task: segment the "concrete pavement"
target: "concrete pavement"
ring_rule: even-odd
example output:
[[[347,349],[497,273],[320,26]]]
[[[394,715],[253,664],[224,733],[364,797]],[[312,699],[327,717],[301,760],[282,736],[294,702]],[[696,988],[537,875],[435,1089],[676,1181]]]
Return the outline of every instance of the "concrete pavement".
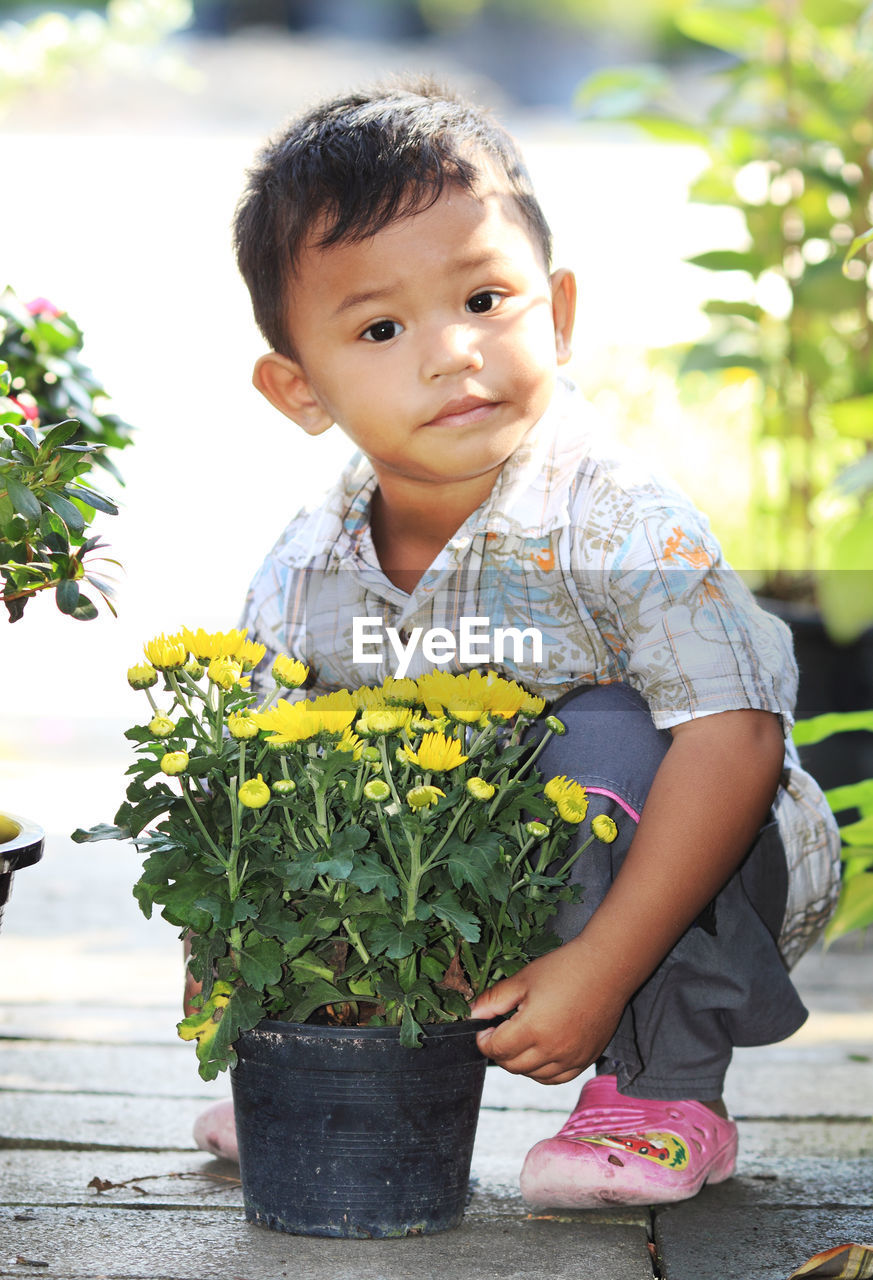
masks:
[[[0,1276],[41,1275],[53,1280],[214,1280],[299,1277],[303,1280],[412,1280],[444,1274],[464,1280],[508,1280],[541,1274],[589,1280],[708,1280],[736,1274],[746,1280],[782,1280],[811,1254],[848,1240],[873,1240],[873,950],[849,940],[825,955],[817,951],[803,960],[796,975],[812,1014],[806,1027],[783,1045],[737,1052],[727,1099],[742,1128],[739,1176],[683,1205],[655,1210],[530,1213],[517,1192],[518,1169],[529,1145],[556,1130],[577,1096],[577,1083],[550,1089],[489,1069],[473,1164],[475,1190],[462,1228],[439,1236],[384,1242],[335,1241],[283,1236],[245,1223],[235,1167],[196,1152],[189,1134],[200,1108],[228,1091],[227,1082],[201,1083],[191,1048],[175,1039],[180,961],[174,931],[160,921],[144,922],[128,892],[136,859],[123,845],[75,846],[62,834],[52,834],[43,864],[18,874],[0,940]],[[54,798],[62,827],[81,792]]]

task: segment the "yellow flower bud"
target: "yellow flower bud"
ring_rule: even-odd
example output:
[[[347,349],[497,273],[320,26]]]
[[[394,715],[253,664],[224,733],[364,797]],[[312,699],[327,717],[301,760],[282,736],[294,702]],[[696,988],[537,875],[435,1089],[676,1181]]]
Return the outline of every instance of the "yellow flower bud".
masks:
[[[231,712],[227,718],[227,726],[230,736],[238,740],[252,739],[258,735],[258,727],[248,712],[243,710]]]
[[[238,796],[241,804],[249,809],[259,809],[266,805],[270,798],[270,788],[263,780],[262,775],[258,774],[256,778],[250,779],[239,788]]]
[[[445,796],[445,792],[432,785],[422,785],[411,789],[406,796],[406,800],[412,810],[422,809],[436,804],[439,798]]]
[[[291,689],[301,687],[309,675],[309,669],[301,662],[286,655],[277,655],[272,668],[272,677],[275,682],[283,687]]]
[[[546,716],[545,723],[546,727],[558,736],[563,736],[566,732],[566,727],[562,721],[554,715]]]
[[[186,751],[182,750],[164,754],[161,760],[160,765],[161,770],[165,775],[172,776],[178,775],[182,773],[187,769],[189,762],[189,756]]]
[[[466,783],[466,789],[476,800],[486,801],[492,798],[495,793],[495,786],[489,783],[484,779],[478,776],[475,776],[468,779]]]
[[[537,839],[545,838],[549,833],[549,828],[545,823],[534,820],[529,822],[525,826],[525,830],[527,834]]]
[[[391,794],[389,785],[382,779],[376,778],[367,782],[363,789],[363,793],[366,798],[375,802],[381,802],[387,799]]]
[[[152,686],[158,681],[158,673],[151,664],[142,663],[130,667],[127,672],[127,679],[130,686],[135,689],[144,689]]]
[[[165,738],[172,735],[176,727],[173,721],[169,718],[160,714],[156,714],[149,723],[148,727],[153,736],[157,738]]]
[[[195,680],[199,680],[203,677],[204,671],[204,667],[195,658],[190,658],[186,663],[183,670]]]
[[[272,791],[281,796],[294,794],[297,790],[296,783],[291,779],[283,779],[276,780],[272,785]]]
[[[617,826],[613,819],[607,815],[603,814],[598,814],[592,820],[591,829],[596,838],[604,843],[610,844],[617,838],[618,832]]]

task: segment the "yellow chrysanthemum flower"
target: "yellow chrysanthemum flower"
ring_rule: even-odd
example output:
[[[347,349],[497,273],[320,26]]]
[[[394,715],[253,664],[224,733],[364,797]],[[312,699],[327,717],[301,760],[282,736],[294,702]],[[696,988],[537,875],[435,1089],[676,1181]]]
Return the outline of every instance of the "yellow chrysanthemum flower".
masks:
[[[568,823],[577,824],[582,822],[586,815],[588,806],[587,791],[577,782],[570,780],[565,776],[555,776],[545,784],[544,790],[547,797],[555,806],[560,817]]]
[[[444,797],[445,793],[437,787],[430,785],[422,785],[411,789],[406,796],[406,800],[412,810],[422,809],[436,804],[440,797]]]
[[[403,706],[377,706],[368,709],[362,717],[365,731],[372,734],[387,734],[396,732],[409,727],[412,719],[412,712],[410,708]]]
[[[258,727],[272,733],[268,742],[274,745],[309,740],[324,732],[340,735],[348,729],[356,713],[353,706],[347,708],[324,706],[321,699],[290,702],[282,698],[274,706],[263,712],[252,712],[252,717]]]
[[[360,738],[352,732],[350,728],[346,728],[335,745],[335,750],[350,753],[355,761],[359,760],[365,745]]]
[[[254,669],[261,661],[266,653],[266,645],[253,641],[245,640],[239,645],[235,656],[240,663],[244,672],[248,672]]]
[[[250,779],[244,783],[239,789],[238,795],[240,803],[244,806],[251,809],[259,809],[265,806],[269,800],[271,794],[269,786],[263,780],[262,774],[258,774],[256,778]]]
[[[238,740],[244,740],[256,737],[258,732],[258,727],[247,710],[231,712],[227,718],[227,728],[231,737]]]
[[[240,662],[225,656],[219,656],[212,659],[209,663],[207,670],[208,679],[227,692],[236,684],[242,683],[242,668]]]
[[[536,718],[544,711],[546,704],[545,699],[532,694],[526,691],[524,699],[518,713],[532,719]]]
[[[396,678],[388,676],[380,689],[384,699],[389,705],[395,704],[410,707],[416,707],[420,701],[418,688],[416,682],[409,678]]]
[[[158,681],[158,672],[151,664],[141,663],[130,667],[127,672],[127,679],[130,686],[134,689],[144,689],[152,686]]]
[[[514,681],[507,681],[498,677],[486,685],[485,697],[486,705],[489,715],[495,720],[508,720],[517,715],[530,696],[527,691]]]
[[[544,790],[545,796],[555,804],[559,796],[568,780],[566,776],[554,776],[545,783]]]
[[[181,637],[190,652],[200,663],[207,664],[216,658],[238,658],[240,648],[246,640],[247,630],[234,629],[227,632],[207,633],[202,627],[194,631],[184,626],[181,632]]]
[[[188,654],[185,643],[180,635],[167,636],[162,633],[145,644],[144,649],[145,656],[154,668],[163,671],[172,671],[181,668],[187,660]]]
[[[451,698],[444,707],[448,715],[454,720],[464,724],[477,724],[482,718],[485,713],[485,704],[480,699],[464,696]]]
[[[385,698],[381,688],[376,688],[364,685],[359,687],[352,692],[352,696],[355,706],[360,710],[364,711],[373,706],[385,706]]]
[[[404,747],[403,752],[409,762],[428,772],[447,772],[457,767],[469,758],[461,753],[461,742],[456,738],[437,733],[427,733],[423,737],[417,751]]]
[[[282,687],[294,689],[303,685],[309,674],[309,668],[301,662],[286,655],[277,655],[271,671],[273,680]]]

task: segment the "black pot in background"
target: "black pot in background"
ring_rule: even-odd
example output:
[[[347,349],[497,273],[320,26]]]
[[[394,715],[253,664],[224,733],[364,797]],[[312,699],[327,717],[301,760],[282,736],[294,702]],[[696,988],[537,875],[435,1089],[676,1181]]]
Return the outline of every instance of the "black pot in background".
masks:
[[[0,836],[0,922],[2,922],[3,909],[8,901],[11,891],[14,871],[35,864],[42,856],[44,841],[44,830],[28,820],[5,812],[4,816],[12,821],[18,828],[18,832],[9,839],[3,840]]]
[[[248,1221],[296,1234],[358,1238],[393,1237],[441,1231],[460,1225],[467,1199],[470,1167],[486,1064],[475,1043],[475,1033],[488,1023],[467,1021],[428,1027],[421,1049],[402,1048],[397,1028],[327,1027],[266,1020],[237,1040],[238,1064],[231,1072],[245,1210]]]
[[[865,710],[873,707],[873,630],[868,630],[854,642],[844,645],[838,644],[828,635],[819,612],[811,607],[765,598],[758,603],[787,623],[792,631],[800,676],[796,719],[800,720],[828,712]],[[873,777],[873,732],[855,731],[836,735],[822,742],[799,750],[803,765],[825,789]]]

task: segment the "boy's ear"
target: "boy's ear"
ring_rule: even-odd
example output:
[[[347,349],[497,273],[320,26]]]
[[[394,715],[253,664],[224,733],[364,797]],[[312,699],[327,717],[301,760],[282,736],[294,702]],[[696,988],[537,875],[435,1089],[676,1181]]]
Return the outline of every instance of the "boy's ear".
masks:
[[[254,385],[279,411],[299,425],[309,434],[315,436],[329,429],[332,424],[332,418],[324,409],[311,387],[301,365],[292,359],[273,351],[260,357],[255,364],[252,379]]]
[[[556,344],[557,362],[562,365],[568,362],[572,353],[571,342],[575,316],[577,292],[575,274],[568,269],[560,268],[551,274],[550,280]]]

